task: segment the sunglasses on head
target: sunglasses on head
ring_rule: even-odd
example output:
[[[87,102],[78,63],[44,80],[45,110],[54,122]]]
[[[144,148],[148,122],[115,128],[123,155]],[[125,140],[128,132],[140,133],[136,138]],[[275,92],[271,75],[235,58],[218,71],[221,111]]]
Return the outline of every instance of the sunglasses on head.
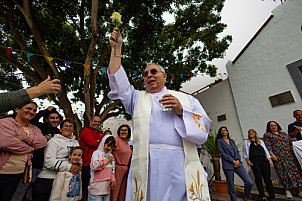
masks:
[[[157,74],[158,70],[159,69],[154,68],[150,70],[150,73],[153,75]],[[142,74],[144,78],[148,77],[149,71],[144,71]],[[162,72],[161,70],[160,72]]]

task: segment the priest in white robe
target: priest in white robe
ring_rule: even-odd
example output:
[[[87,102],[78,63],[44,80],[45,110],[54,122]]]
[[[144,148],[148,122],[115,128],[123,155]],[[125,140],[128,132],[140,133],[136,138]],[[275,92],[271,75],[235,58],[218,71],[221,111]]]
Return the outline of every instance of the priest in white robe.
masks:
[[[108,71],[109,83],[111,90],[108,96],[111,100],[116,100],[120,99],[126,110],[133,118],[133,144],[132,169],[129,173],[133,178],[128,180],[127,189],[127,201],[133,200],[162,201],[210,200],[207,183],[207,176],[198,157],[196,144],[200,145],[204,143],[207,139],[211,121],[200,104],[198,100],[191,96],[177,92],[168,90],[165,86],[166,74],[163,68],[157,64],[148,64],[143,74],[146,92],[138,91],[130,84],[125,71],[121,65],[122,43],[122,38],[120,33],[116,27],[112,33],[109,39],[111,47],[111,56]]]

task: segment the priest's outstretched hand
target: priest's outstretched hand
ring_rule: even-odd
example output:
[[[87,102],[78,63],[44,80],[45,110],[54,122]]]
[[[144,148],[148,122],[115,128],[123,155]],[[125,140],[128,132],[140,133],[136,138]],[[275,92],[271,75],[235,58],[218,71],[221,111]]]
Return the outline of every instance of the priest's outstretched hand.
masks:
[[[122,37],[120,32],[118,28],[115,27],[112,32],[109,38],[109,42],[111,47],[111,53],[109,65],[108,72],[109,70],[109,74],[113,74],[117,72],[121,65],[122,44]]]
[[[122,48],[122,37],[120,32],[118,28],[115,27],[112,32],[110,37],[109,38],[109,42],[112,49],[116,49],[116,53],[120,53],[120,52]]]

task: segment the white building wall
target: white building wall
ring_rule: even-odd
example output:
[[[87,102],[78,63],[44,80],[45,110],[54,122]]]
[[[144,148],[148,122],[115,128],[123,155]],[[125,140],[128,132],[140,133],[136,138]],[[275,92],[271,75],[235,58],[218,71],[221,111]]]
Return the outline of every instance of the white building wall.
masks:
[[[301,13],[302,7],[302,0],[290,0],[279,6],[273,12],[274,17],[270,21],[234,64],[230,60],[227,64],[227,69],[237,111],[242,131],[244,138],[247,138],[247,132],[249,128],[255,128],[261,138],[265,132],[266,125],[268,121],[273,120],[277,121],[286,132],[287,130],[287,125],[295,120],[292,116],[292,112],[297,109],[301,109],[302,103],[301,98],[287,69],[286,65],[302,59],[302,36],[301,27],[302,17]],[[287,91],[291,91],[296,102],[279,106],[273,108],[270,103],[269,97]]]
[[[132,122],[131,120],[129,121],[126,120],[123,115],[120,115],[115,118],[116,117],[112,117],[103,122],[103,131],[108,130],[106,129],[111,130],[113,136],[117,137],[118,135],[117,136],[117,131],[120,126],[124,124],[127,124],[131,129],[132,131]],[[132,135],[131,138],[132,140]]]
[[[222,82],[217,84],[210,88],[194,96],[200,101],[200,102],[211,120],[212,120],[211,127],[212,132],[218,131],[221,126],[225,126],[228,128],[231,138],[235,140],[236,144],[242,144],[243,137],[239,123],[230,85],[228,78]],[[209,175],[207,179],[210,179],[214,173],[213,170],[213,166],[210,161],[210,157],[206,154],[203,156],[201,156],[202,163],[206,168]],[[243,185],[242,181],[236,174],[235,179],[235,184]],[[226,116],[226,120],[219,122],[216,117],[225,114]],[[222,179],[225,179],[222,168],[221,166],[221,171]],[[242,157],[242,146],[238,148]],[[244,163],[247,170],[248,169],[243,158],[241,158]]]

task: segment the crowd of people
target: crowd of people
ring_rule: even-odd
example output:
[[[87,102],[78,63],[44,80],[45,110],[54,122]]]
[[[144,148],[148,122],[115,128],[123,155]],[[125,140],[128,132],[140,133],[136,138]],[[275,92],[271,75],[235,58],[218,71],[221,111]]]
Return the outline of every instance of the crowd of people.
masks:
[[[64,119],[55,108],[51,106],[37,113],[37,103],[31,102],[21,107],[15,108],[13,115],[4,116],[0,121],[1,134],[0,137],[0,145],[1,149],[0,154],[0,201],[15,201],[30,200],[37,201],[92,200],[109,200],[109,194],[112,198],[110,200],[125,200],[127,176],[132,151],[128,142],[131,136],[131,131],[129,125],[122,125],[118,130],[118,137],[114,138],[110,130],[106,130],[104,133],[98,130],[101,122],[99,116],[94,116],[90,122],[90,126],[82,130],[79,141],[75,139],[74,131],[75,125],[73,121],[69,119]],[[38,121],[43,116],[43,123]]]
[[[61,87],[57,79],[52,80],[48,78],[36,87],[18,91],[0,94],[0,112],[14,110],[13,115],[0,119],[0,201],[20,201],[24,200],[43,201],[87,200],[92,201],[129,201],[133,200],[164,201],[210,200],[207,176],[197,152],[197,147],[203,144],[207,139],[211,121],[198,100],[189,95],[166,89],[165,84],[167,76],[164,69],[159,64],[153,63],[148,64],[143,74],[146,91],[136,90],[130,83],[121,62],[122,47],[123,39],[118,29],[115,27],[109,39],[111,53],[108,71],[109,83],[111,90],[107,96],[112,100],[121,100],[126,112],[132,116],[133,125],[132,132],[128,125],[122,125],[118,128],[117,137],[113,137],[110,130],[99,131],[101,120],[100,116],[93,116],[88,127],[82,129],[78,141],[74,135],[75,123],[70,119],[63,119],[56,109],[51,106],[37,113],[37,104],[30,100],[42,95],[59,93]],[[289,134],[282,132],[280,125],[274,121],[268,122],[267,129],[262,141],[255,130],[248,130],[248,139],[243,144],[243,156],[248,164],[252,169],[260,196],[266,200],[262,183],[263,178],[269,193],[269,199],[274,201],[275,197],[270,174],[270,165],[274,166],[280,183],[285,190],[287,198],[293,198],[290,189],[297,188],[301,198],[302,175],[300,167],[292,149],[292,137],[301,140],[302,110],[295,110],[294,115],[297,121],[289,125],[288,130]],[[235,141],[231,139],[227,127],[221,127],[217,135],[216,146],[221,155],[223,168],[228,184],[229,193],[232,200],[236,200],[236,193],[234,187],[234,173],[238,174],[245,184],[244,193],[244,200],[251,199],[252,180],[245,170]],[[129,141],[132,135],[134,141]],[[43,116],[43,123],[39,121]]]
[[[259,193],[259,195],[263,200],[267,200],[262,182],[263,179],[269,195],[269,200],[275,200],[275,195],[271,177],[270,165],[274,167],[279,183],[284,190],[287,198],[290,199],[294,199],[291,190],[296,188],[298,192],[299,197],[302,198],[302,171],[295,154],[293,150],[293,140],[301,140],[302,112],[301,110],[296,110],[292,113],[296,120],[296,121],[288,125],[288,133],[282,131],[281,126],[275,121],[269,121],[266,127],[266,131],[263,136],[263,140],[260,139],[257,133],[253,128],[248,131],[248,139],[243,142],[243,157],[251,168],[255,179],[255,183]],[[243,180],[245,186],[244,191],[244,200],[251,199],[251,193],[253,182],[245,169],[242,165],[241,158],[236,144],[230,137],[228,129],[225,127],[221,127],[218,132],[216,139],[216,145],[222,159],[222,167],[227,181],[229,194],[232,201],[236,200],[236,194],[234,186],[234,172]]]
[[[127,176],[132,151],[128,142],[131,135],[131,131],[129,125],[122,125],[118,130],[118,137],[114,138],[110,130],[102,132],[98,130],[102,121],[99,116],[93,116],[89,127],[82,129],[79,141],[74,138],[75,124],[71,119],[63,119],[55,107],[51,106],[44,110],[37,111],[38,105],[30,100],[42,95],[51,94],[56,94],[61,88],[57,79],[51,80],[49,77],[36,87],[31,88],[14,92],[9,92],[0,94],[1,115],[0,124],[1,132],[0,141],[0,201],[20,201],[24,200],[43,201],[50,200],[54,201],[75,200],[109,200],[109,192],[112,197],[110,200],[125,200]],[[13,115],[6,115],[8,110],[13,110]],[[43,122],[38,121],[43,117]],[[114,147],[113,156],[111,152]]]

